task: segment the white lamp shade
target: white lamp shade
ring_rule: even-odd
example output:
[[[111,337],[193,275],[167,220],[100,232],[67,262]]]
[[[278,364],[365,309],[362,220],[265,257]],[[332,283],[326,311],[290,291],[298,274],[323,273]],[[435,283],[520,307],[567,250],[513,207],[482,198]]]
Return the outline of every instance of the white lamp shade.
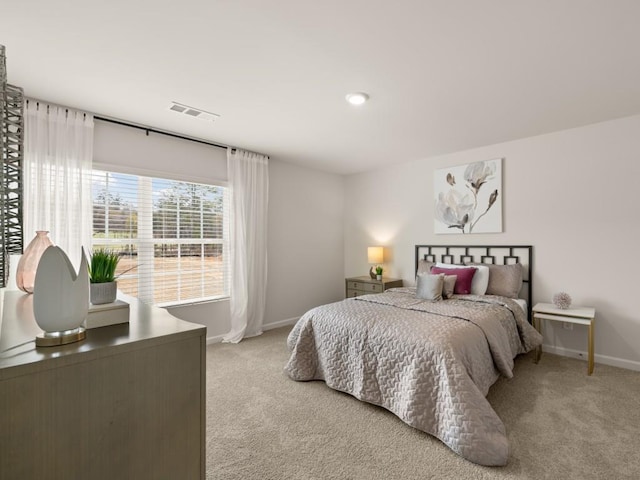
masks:
[[[381,246],[375,246],[371,247],[368,247],[368,264],[379,264],[383,263],[384,259],[384,248]]]

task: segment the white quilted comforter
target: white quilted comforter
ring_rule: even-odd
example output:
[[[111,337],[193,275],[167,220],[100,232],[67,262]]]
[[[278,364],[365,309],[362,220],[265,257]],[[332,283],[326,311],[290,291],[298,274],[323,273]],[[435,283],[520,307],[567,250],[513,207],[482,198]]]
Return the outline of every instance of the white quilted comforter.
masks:
[[[472,462],[490,466],[506,464],[509,450],[504,425],[485,397],[491,385],[502,375],[512,378],[513,358],[517,355],[529,351],[541,343],[542,338],[527,321],[521,308],[511,299],[493,296],[457,296],[447,301],[431,302],[416,299],[414,288],[402,288],[375,295],[368,295],[314,308],[301,317],[287,338],[291,356],[285,368],[287,374],[296,381],[323,380],[331,388],[348,393],[363,401],[384,407],[408,424],[437,437],[455,452]]]

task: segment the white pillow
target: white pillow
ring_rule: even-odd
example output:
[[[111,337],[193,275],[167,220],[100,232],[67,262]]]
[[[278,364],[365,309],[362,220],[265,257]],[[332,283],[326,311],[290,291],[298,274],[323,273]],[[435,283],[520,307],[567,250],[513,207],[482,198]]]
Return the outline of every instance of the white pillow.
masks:
[[[441,263],[436,263],[436,267],[453,269],[460,268],[468,268],[473,267],[477,269],[473,277],[471,285],[471,294],[476,295],[485,295],[489,281],[489,267],[478,265],[460,265]]]

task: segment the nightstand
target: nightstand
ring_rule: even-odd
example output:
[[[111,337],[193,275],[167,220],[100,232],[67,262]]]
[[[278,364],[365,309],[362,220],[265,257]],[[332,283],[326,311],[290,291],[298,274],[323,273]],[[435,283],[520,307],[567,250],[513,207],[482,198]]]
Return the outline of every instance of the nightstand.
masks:
[[[390,288],[402,287],[403,283],[402,279],[397,279],[384,277],[380,280],[373,279],[369,276],[362,276],[358,277],[345,278],[346,290],[346,297],[349,298],[367,294],[380,293]]]
[[[533,308],[533,326],[542,334],[542,327],[541,320],[551,320],[588,326],[588,375],[592,374],[594,367],[594,333],[595,309],[591,307],[572,307],[568,309],[558,309],[554,304],[538,303]],[[535,363],[538,363],[541,355],[542,347],[537,347]]]

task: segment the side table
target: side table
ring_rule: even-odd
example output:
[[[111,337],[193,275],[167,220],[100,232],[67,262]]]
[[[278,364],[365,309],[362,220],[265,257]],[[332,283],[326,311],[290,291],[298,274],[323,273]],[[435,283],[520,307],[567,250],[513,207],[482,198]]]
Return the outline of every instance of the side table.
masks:
[[[533,326],[542,334],[542,325],[541,320],[549,320],[584,325],[588,326],[588,375],[593,374],[594,364],[594,334],[595,308],[591,307],[582,307],[578,306],[567,309],[560,309],[553,304],[543,303],[538,303],[533,308]],[[538,346],[534,363],[538,363],[542,352],[542,347]]]
[[[372,279],[368,276],[362,276],[358,277],[345,278],[345,292],[346,298],[350,298],[362,295],[376,293],[381,293],[390,288],[403,287],[403,280],[399,279],[384,277],[380,280]]]

